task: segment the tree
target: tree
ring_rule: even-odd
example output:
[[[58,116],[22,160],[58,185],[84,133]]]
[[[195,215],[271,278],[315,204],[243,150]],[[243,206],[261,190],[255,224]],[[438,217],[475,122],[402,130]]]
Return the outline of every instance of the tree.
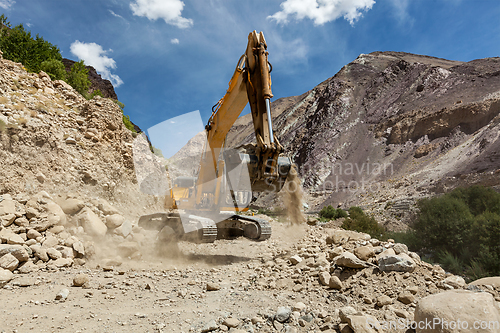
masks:
[[[84,97],[88,97],[88,90],[90,86],[91,82],[88,78],[88,71],[85,67],[83,60],[78,61],[80,62],[75,62],[72,66],[67,78],[67,82]]]
[[[2,28],[2,32],[0,36],[0,48],[3,53],[3,58],[22,63],[30,72],[40,72],[42,62],[53,59],[61,61],[62,57],[58,48],[38,35],[34,38],[32,37],[31,32],[25,30],[24,26],[20,24],[10,30],[6,27],[10,26],[5,17],[0,16],[0,20],[3,24]]]

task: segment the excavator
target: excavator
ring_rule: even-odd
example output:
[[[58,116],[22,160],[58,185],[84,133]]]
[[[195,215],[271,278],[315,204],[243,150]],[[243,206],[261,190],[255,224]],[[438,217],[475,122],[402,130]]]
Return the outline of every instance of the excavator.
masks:
[[[246,211],[252,198],[252,192],[280,191],[290,172],[292,164],[290,158],[282,155],[283,148],[273,131],[270,100],[273,96],[271,88],[271,75],[272,67],[268,59],[267,45],[263,33],[254,31],[249,34],[246,52],[240,57],[226,93],[212,108],[212,113],[205,128],[206,142],[202,154],[197,177],[179,177],[174,179],[165,199],[165,207],[169,212],[151,214],[139,217],[139,226],[147,229],[159,231],[158,239],[161,243],[182,240],[207,243],[218,239],[229,239],[242,236],[255,241],[263,241],[271,237],[271,226],[267,221],[250,216],[242,215],[241,212]],[[226,135],[249,102],[256,140],[255,144],[247,145],[238,149],[229,149],[225,147]]]

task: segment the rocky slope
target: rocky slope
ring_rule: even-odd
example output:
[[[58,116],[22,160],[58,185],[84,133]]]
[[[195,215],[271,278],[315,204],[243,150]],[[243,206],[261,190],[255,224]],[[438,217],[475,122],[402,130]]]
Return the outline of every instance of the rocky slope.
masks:
[[[274,121],[276,132],[288,154],[297,165],[305,187],[309,193],[313,210],[328,204],[361,205],[383,214],[387,203],[404,205],[418,198],[462,184],[479,183],[491,186],[500,184],[499,132],[500,92],[500,58],[479,59],[465,63],[399,52],[376,52],[362,56],[345,66],[334,76],[303,95],[274,102]],[[228,136],[229,145],[235,146],[253,140],[250,116],[241,117]],[[261,202],[270,202],[268,196]]]
[[[89,94],[97,90],[100,90],[103,96],[103,97],[112,99],[117,100],[118,98],[112,84],[109,80],[102,78],[100,74],[98,74],[94,67],[90,66],[85,66],[88,71],[88,77],[91,83],[89,90]],[[62,62],[65,65],[66,71],[70,71],[71,68],[75,62],[75,61],[69,59],[63,58]]]

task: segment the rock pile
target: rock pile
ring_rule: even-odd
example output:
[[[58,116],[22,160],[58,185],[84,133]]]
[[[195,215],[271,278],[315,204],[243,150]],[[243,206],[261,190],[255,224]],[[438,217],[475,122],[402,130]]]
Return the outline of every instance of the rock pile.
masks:
[[[279,308],[276,313],[266,312],[262,314],[263,320],[268,322],[268,331],[293,332],[304,329],[311,330],[350,332],[406,332],[398,329],[391,330],[391,326],[411,328],[411,324],[435,318],[460,318],[464,311],[462,304],[467,304],[471,299],[488,303],[488,314],[475,313],[477,320],[491,321],[499,318],[500,288],[490,281],[480,289],[474,285],[467,285],[462,277],[446,273],[440,266],[429,264],[421,260],[418,254],[408,251],[407,245],[396,243],[392,240],[384,242],[372,238],[366,234],[338,229],[317,228],[310,228],[304,240],[295,246],[295,253],[284,253],[276,252],[262,257],[263,266],[255,269],[256,273],[250,276],[249,286],[258,290],[274,289],[291,292],[297,297],[316,294],[316,298],[324,298],[324,304],[313,302],[310,307],[300,302],[287,309]],[[439,332],[416,329],[417,332]],[[446,308],[453,313],[444,313]],[[450,308],[455,303],[455,309]],[[481,312],[483,307],[477,307]]]
[[[115,254],[124,257],[132,256],[139,257],[140,241],[144,239],[141,228],[135,227],[115,208],[104,199],[85,201],[72,194],[64,196],[52,197],[44,190],[31,197],[20,195],[13,197],[8,194],[0,195],[0,285],[5,285],[17,274],[26,274],[41,270],[57,270],[76,265],[84,265],[87,259],[95,255],[100,248],[102,243],[106,243],[111,248],[115,248]],[[110,255],[108,248],[105,255]]]

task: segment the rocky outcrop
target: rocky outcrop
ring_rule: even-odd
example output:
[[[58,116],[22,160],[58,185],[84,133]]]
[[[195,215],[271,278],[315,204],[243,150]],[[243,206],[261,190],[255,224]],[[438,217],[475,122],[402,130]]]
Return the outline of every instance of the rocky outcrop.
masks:
[[[97,90],[100,90],[104,98],[110,98],[116,100],[118,99],[113,86],[111,82],[107,79],[103,79],[100,74],[98,74],[94,67],[90,66],[85,66],[88,71],[88,77],[91,83],[89,90],[89,94]],[[62,61],[65,66],[66,70],[69,72],[75,61],[69,59],[63,58]]]

